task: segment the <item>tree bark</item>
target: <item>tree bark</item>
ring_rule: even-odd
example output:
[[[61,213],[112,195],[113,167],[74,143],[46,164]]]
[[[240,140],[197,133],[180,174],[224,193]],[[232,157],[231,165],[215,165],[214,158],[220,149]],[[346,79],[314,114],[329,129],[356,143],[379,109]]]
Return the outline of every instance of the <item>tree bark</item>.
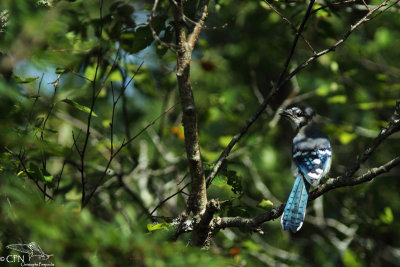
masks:
[[[186,25],[182,5],[182,1],[179,2],[171,0],[170,3],[173,8],[174,18],[174,27],[176,36],[177,48],[177,67],[176,74],[178,82],[179,93],[183,116],[182,121],[184,129],[185,143],[186,152],[189,165],[191,180],[191,194],[189,199],[188,208],[195,216],[203,213],[206,207],[207,202],[205,178],[199,145],[197,123],[197,115],[190,78],[190,65],[192,53],[205,20],[207,16],[208,1],[203,0],[199,2],[198,11],[198,19],[195,25],[187,36]]]

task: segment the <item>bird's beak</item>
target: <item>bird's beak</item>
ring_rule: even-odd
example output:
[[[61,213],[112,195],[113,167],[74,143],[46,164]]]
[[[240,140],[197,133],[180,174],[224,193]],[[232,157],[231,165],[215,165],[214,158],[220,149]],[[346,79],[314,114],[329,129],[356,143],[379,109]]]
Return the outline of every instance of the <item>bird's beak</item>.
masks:
[[[291,116],[291,112],[289,112],[289,111],[284,109],[280,109],[278,114],[285,117],[290,117]]]

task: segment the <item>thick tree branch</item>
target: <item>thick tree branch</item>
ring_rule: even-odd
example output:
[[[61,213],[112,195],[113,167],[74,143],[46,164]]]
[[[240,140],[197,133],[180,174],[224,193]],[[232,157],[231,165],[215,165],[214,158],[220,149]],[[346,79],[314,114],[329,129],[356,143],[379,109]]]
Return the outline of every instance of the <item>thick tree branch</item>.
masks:
[[[351,177],[347,178],[340,176],[334,178],[330,178],[310,193],[309,202],[317,198],[331,190],[342,187],[351,186],[357,185],[363,183],[370,181],[375,178],[382,174],[389,172],[393,168],[400,165],[400,156],[397,157],[383,165],[379,167],[373,168],[369,170],[365,173],[357,177],[353,178]],[[214,227],[217,228],[224,229],[225,228],[236,227],[248,229],[257,229],[262,223],[279,218],[283,212],[285,205],[285,203],[273,208],[268,212],[250,218],[236,217],[218,217],[214,219]]]
[[[198,20],[191,32],[187,36],[182,7],[182,2],[178,3],[171,0],[171,6],[173,7],[174,19],[174,26],[177,43],[177,70],[176,74],[178,82],[179,92],[183,115],[182,120],[184,130],[186,151],[190,169],[192,190],[189,202],[189,210],[196,215],[204,212],[207,201],[205,179],[198,138],[197,121],[197,115],[190,79],[190,65],[192,53],[202,27],[207,16],[208,0],[201,0],[197,9],[198,13]]]
[[[193,233],[191,237],[191,245],[196,246],[207,246],[207,243],[209,243],[213,229],[213,227],[209,225],[212,220],[214,215],[220,208],[220,203],[216,200],[213,199],[208,202],[204,213],[199,223],[195,225],[195,227]]]
[[[248,229],[256,229],[263,223],[280,217],[284,209],[284,204],[273,208],[268,212],[250,218],[236,217],[218,217],[214,219],[214,227],[222,229],[227,228],[236,227]]]
[[[400,155],[390,161],[379,167],[374,168],[370,169],[365,173],[361,175],[354,178],[350,177],[341,176],[334,178],[330,178],[310,193],[310,200],[314,200],[325,193],[333,189],[346,186],[352,186],[367,182],[382,174],[389,172],[393,168],[400,165]]]

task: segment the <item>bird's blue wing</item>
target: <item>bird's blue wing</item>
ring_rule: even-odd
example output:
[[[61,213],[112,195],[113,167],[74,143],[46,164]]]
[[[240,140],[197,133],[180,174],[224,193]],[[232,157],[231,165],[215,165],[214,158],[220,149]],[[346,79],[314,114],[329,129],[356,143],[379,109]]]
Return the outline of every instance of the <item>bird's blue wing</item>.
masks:
[[[331,157],[332,153],[330,147],[321,148],[312,150],[297,150],[293,151],[293,159],[299,170],[299,171],[310,184],[314,186],[319,184],[320,179],[329,171],[330,167]]]

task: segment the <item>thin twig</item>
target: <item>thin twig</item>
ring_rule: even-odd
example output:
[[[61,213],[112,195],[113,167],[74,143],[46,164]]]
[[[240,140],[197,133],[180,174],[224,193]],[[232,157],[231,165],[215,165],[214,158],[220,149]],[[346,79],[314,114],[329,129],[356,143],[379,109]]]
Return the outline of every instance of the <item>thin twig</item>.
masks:
[[[150,213],[151,216],[158,208],[159,208],[165,203],[172,198],[179,194],[183,192],[183,190],[191,184],[191,182],[188,183],[183,186],[183,187],[173,194],[161,201]]]
[[[85,159],[86,151],[89,141],[91,122],[93,114],[93,110],[95,105],[96,99],[96,82],[102,56],[102,50],[100,45],[97,57],[97,62],[96,66],[93,80],[92,85],[92,94],[89,114],[88,114],[86,134],[84,140],[82,149],[79,154],[80,154],[80,158],[81,164],[80,168],[81,178],[81,206],[83,207],[85,202],[86,192],[85,183],[86,185],[85,176]],[[103,27],[102,18],[103,0],[101,0],[100,5],[99,11],[100,15],[100,40],[102,37]]]
[[[289,25],[296,34],[298,31],[297,29],[289,19],[288,19],[281,13],[272,5],[266,0],[263,1],[277,14],[287,23],[289,24]],[[307,39],[306,39],[301,33],[300,36],[309,48],[313,54],[315,51]]]
[[[148,209],[147,208],[144,204],[141,198],[126,185],[123,180],[121,175],[118,175],[118,180],[120,185],[135,202],[139,205],[142,210],[142,211],[150,220],[152,217],[152,213],[149,213]]]
[[[57,185],[53,195],[55,196],[57,195],[59,190],[60,182],[61,181],[65,166],[67,162],[67,159],[64,159],[63,163],[59,176],[58,175]],[[73,149],[75,146],[75,137],[73,137],[74,142],[71,146],[70,148],[70,152],[68,158],[72,153]],[[79,135],[80,135],[82,131],[80,131],[77,138],[79,139]]]
[[[315,0],[310,0],[306,13],[299,28],[296,32],[296,34],[292,44],[291,49],[284,65],[284,67],[277,81],[276,86],[279,87],[281,86],[281,83],[285,74],[289,67],[289,65],[294,54],[298,41],[299,38],[303,31],[305,25],[307,21],[310,16],[312,8],[314,4]]]
[[[113,160],[119,153],[122,149],[133,141],[138,137],[150,127],[156,123],[159,119],[167,113],[171,111],[174,107],[178,105],[178,103],[177,103],[166,110],[151,122],[144,128],[138,132],[135,136],[126,141],[124,140],[118,149],[112,154],[110,154],[110,157],[104,170],[102,174],[95,185],[93,190],[91,192],[87,197],[85,202],[83,203],[82,207],[86,206],[97,190],[99,186],[100,186],[107,174],[110,166]]]
[[[66,69],[73,74],[81,78],[86,80],[91,83],[93,83],[93,81],[85,76],[81,74],[78,73],[71,68],[69,67],[66,68]]]
[[[18,159],[22,167],[23,171],[28,177],[30,179],[34,182],[37,187],[43,194],[43,195],[52,200],[53,200],[53,197],[48,194],[39,184],[38,182],[27,169],[25,163],[24,164],[23,154],[18,154],[14,152],[10,149],[6,147],[5,146],[5,150]]]
[[[334,6],[345,5],[352,4],[356,3],[356,0],[348,0],[344,1],[336,2],[329,3],[327,4],[314,9],[312,12],[313,14],[319,11],[320,10],[326,9],[326,8]]]
[[[172,50],[174,52],[177,47],[178,46],[172,43],[167,43],[162,40],[161,39],[158,35],[154,28],[152,24],[156,11],[158,6],[159,0],[155,0],[153,6],[147,23],[149,26],[152,33],[154,39],[161,45],[167,48]]]
[[[115,157],[119,152],[119,151],[133,141],[138,137],[150,127],[154,125],[159,119],[169,112],[179,104],[179,102],[173,105],[166,110],[157,117],[145,127],[141,130],[134,136],[126,141],[123,142],[120,147],[114,154]]]
[[[36,93],[35,99],[31,107],[29,114],[28,120],[28,124],[31,124],[33,117],[33,110],[40,96],[40,93],[43,80],[44,76],[44,73],[42,73],[39,83],[38,88],[37,95]]]

